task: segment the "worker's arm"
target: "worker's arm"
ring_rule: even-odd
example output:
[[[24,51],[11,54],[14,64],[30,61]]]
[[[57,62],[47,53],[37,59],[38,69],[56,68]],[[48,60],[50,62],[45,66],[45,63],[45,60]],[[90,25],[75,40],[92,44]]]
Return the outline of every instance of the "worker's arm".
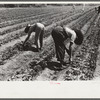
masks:
[[[73,45],[76,38],[76,34],[75,31],[72,31],[71,33],[72,35],[70,39],[72,40],[70,40],[69,51],[69,57],[70,55],[69,60],[71,63],[72,59],[72,45]]]
[[[73,43],[71,42],[70,41],[69,49],[66,48],[65,44],[63,44],[65,49],[69,56],[69,61],[71,64],[72,60],[72,47]]]
[[[73,42],[70,42],[69,49],[67,49],[64,43],[64,47],[69,56],[69,60],[71,63],[72,59],[72,48]]]
[[[31,30],[30,32],[29,30],[28,35],[23,44],[23,47],[29,38],[31,34]]]
[[[70,55],[69,60],[71,63],[72,59],[72,48],[73,42],[70,42],[69,49],[69,57]]]

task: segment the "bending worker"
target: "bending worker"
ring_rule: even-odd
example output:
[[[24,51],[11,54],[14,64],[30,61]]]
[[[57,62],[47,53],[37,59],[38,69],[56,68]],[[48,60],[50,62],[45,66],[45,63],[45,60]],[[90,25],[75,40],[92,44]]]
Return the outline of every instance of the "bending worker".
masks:
[[[76,29],[71,29],[65,26],[61,27],[62,26],[58,26],[53,29],[51,34],[55,43],[56,54],[57,60],[58,62],[59,60],[61,64],[64,65],[67,63],[65,61],[64,63],[65,51],[66,50],[69,56],[69,60],[71,63],[72,59],[72,47],[74,43],[77,45],[81,45],[83,40],[83,35],[81,31]],[[68,50],[66,47],[65,42],[66,40],[70,40],[67,42],[70,43],[69,48]]]
[[[41,50],[41,49],[43,45],[43,41],[44,29],[45,28],[43,24],[39,23],[37,23],[33,25],[28,24],[30,25],[27,25],[24,31],[26,32],[24,33],[28,33],[28,35],[23,44],[24,46],[25,44],[29,38],[32,32],[35,32],[35,40],[34,44],[35,44],[37,49],[40,50]],[[39,46],[39,44],[40,44],[40,45]]]

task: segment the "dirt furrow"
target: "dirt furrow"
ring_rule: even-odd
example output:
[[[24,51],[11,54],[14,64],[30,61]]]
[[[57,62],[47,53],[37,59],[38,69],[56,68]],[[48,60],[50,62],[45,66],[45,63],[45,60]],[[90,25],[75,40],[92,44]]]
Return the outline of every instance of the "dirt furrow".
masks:
[[[36,67],[38,71],[38,67],[41,68],[40,64],[38,64],[39,66],[37,67],[36,65]],[[52,53],[53,53],[52,49],[53,51],[53,48],[50,48],[51,53]],[[40,63],[45,67],[47,65],[43,65],[43,62]],[[29,59],[29,62],[33,62],[34,64],[34,60],[30,61]],[[46,52],[47,52],[47,53],[45,53],[44,54],[47,54],[49,53],[48,52],[49,51],[44,51]],[[48,56],[47,58],[53,55],[51,54],[49,55]],[[54,46],[50,46],[48,47],[52,47]],[[24,72],[26,69],[25,67]],[[48,50],[50,49],[46,49]],[[37,57],[37,56],[36,55],[36,57]],[[23,57],[22,56],[22,58],[23,58]],[[31,57],[30,56],[30,58],[31,58]],[[34,58],[35,60],[35,57]],[[45,58],[45,60],[46,60],[46,59]],[[27,61],[26,60],[26,62],[27,62]],[[22,63],[21,64],[22,66]],[[19,65],[20,65],[20,64],[19,63]],[[14,65],[13,66],[14,68]],[[17,65],[16,64],[16,66],[17,66]],[[24,64],[24,66],[25,66],[25,65]],[[27,65],[26,64],[26,66],[27,66]],[[29,66],[29,65],[28,64],[28,66]],[[2,66],[2,68],[3,68],[3,67]],[[40,72],[41,72],[41,71],[40,70]],[[34,73],[33,72],[33,74],[34,74]],[[42,54],[41,52],[42,55],[43,53]]]
[[[80,64],[82,63],[78,63],[77,62],[77,66],[75,63],[72,64],[72,66],[68,64],[66,67],[66,69],[60,72],[59,73],[59,69],[56,68],[60,67],[58,68],[62,67],[58,64],[53,61],[57,61],[56,60],[54,57],[52,60],[51,58],[51,67],[53,67],[48,69],[48,65],[46,69],[47,70],[43,70],[42,74],[41,74],[35,79],[38,80],[43,80],[41,79],[48,80],[78,80],[77,76],[78,76],[78,73],[80,76],[80,72],[81,70],[77,67],[78,65],[79,64]],[[84,30],[85,32],[89,29],[87,28],[91,26],[92,28],[92,25],[95,25],[93,23],[95,19],[98,19],[97,16],[98,18],[98,14],[96,14],[92,20],[91,18],[91,23],[89,20],[89,23],[86,23],[88,24],[84,26],[83,30]],[[77,52],[75,48],[75,54]],[[79,56],[77,54],[74,55]],[[97,37],[96,38],[99,36],[97,35],[96,34]],[[88,27],[86,27],[87,25],[88,25]],[[88,36],[90,34],[89,32]],[[65,56],[68,57],[68,56],[69,55]],[[67,57],[66,60],[68,60]],[[88,33],[83,33],[86,34]],[[76,66],[77,68],[74,67]],[[91,40],[93,40],[92,38]],[[76,75],[74,75],[75,73]],[[89,24],[90,23],[90,26]],[[52,69],[54,70],[51,70]],[[49,75],[50,74],[52,75]]]
[[[96,68],[93,76],[94,76],[93,80],[97,81],[98,80],[99,82],[100,78],[100,29],[99,30],[98,35],[99,33],[98,39],[99,37],[98,42],[99,47],[98,45],[97,55]],[[100,19],[97,26],[100,28],[100,24]]]
[[[98,43],[100,35],[98,32],[99,31],[97,26],[95,26],[98,24],[98,20],[100,20],[99,17],[98,17],[96,21],[96,25],[93,25],[92,25],[88,32],[89,35],[85,38],[83,45],[82,43],[81,49],[79,49],[76,53],[75,51],[75,56],[74,61],[71,66],[70,64],[67,69],[64,71],[63,72],[62,76],[60,75],[61,76],[57,79],[60,80],[58,79],[63,80],[92,80],[94,76],[93,77],[96,66],[97,54],[98,47]]]
[[[96,67],[94,74],[94,76],[93,80],[98,81],[96,80],[100,81],[100,46],[99,46],[97,54],[98,56],[97,55]]]
[[[15,55],[19,54],[21,52],[22,53],[23,48],[21,47],[21,44],[19,42],[17,42],[17,40],[13,41],[13,43],[12,42],[7,44],[7,46],[6,45],[2,46],[1,50],[0,50],[0,53],[1,53],[1,61],[0,62],[1,65],[4,64],[6,61],[7,60],[11,58]],[[65,25],[65,21],[61,21],[57,23],[58,24],[60,23],[61,24],[61,22],[64,22]],[[21,40],[24,40],[25,37],[20,38]],[[47,37],[47,33],[45,37]],[[16,45],[14,45],[17,42],[17,44]],[[10,44],[12,45],[10,46]],[[84,17],[84,16],[81,16]],[[51,27],[52,28],[53,26]],[[50,30],[50,29],[47,29]],[[32,39],[34,40],[33,38]],[[31,43],[31,44],[33,44]],[[73,18],[72,19],[73,19]],[[71,20],[70,20],[71,21]],[[48,33],[48,32],[47,32]],[[32,41],[32,40],[31,41]],[[11,43],[12,43],[12,44]],[[12,46],[12,47],[11,47]]]
[[[14,54],[19,53],[18,52],[19,51],[20,53],[20,51],[22,48],[21,46],[20,48],[21,44],[20,45],[21,41],[20,43],[16,41],[20,41],[22,40],[22,42],[25,38],[25,36],[22,37],[20,37],[20,39],[13,41],[10,42],[6,44],[1,47],[0,52],[2,56],[1,57],[1,64],[3,64],[2,61],[7,60],[10,56],[11,58]],[[54,24],[52,25],[51,25],[47,27],[47,31],[45,32],[49,33],[44,36],[47,37],[50,33],[50,31],[52,28],[53,27],[57,24]],[[61,23],[62,23],[66,20],[63,20],[56,23],[58,24]],[[33,37],[30,41],[34,40]],[[67,21],[70,22],[71,20]],[[16,49],[18,50],[18,51],[17,52]],[[73,20],[75,19],[71,19]],[[10,45],[11,43],[11,47]],[[19,47],[19,49],[17,48]],[[77,18],[77,17],[76,16],[76,18]],[[31,42],[31,44],[32,44],[32,43]],[[14,47],[14,45],[15,45],[15,46]],[[11,53],[10,54],[10,52],[11,52]],[[16,52],[16,53],[15,53],[15,52]]]
[[[65,12],[60,12],[62,13],[56,12],[51,12],[50,14],[50,12],[43,14],[30,17],[26,19],[21,19],[21,21],[17,23],[15,23],[12,25],[8,24],[8,26],[3,28],[1,28],[0,35],[2,35],[6,34],[10,32],[12,32],[16,30],[20,29],[26,26],[26,24],[30,23],[34,23],[34,20],[36,22],[40,22],[41,20],[41,22],[45,20],[52,19],[54,17],[59,17],[64,14],[64,16],[69,14],[70,12],[71,11],[67,12],[69,11]],[[77,10],[76,14],[78,12]]]
[[[17,29],[15,26],[15,32],[12,27],[12,29],[9,30],[12,31],[13,29],[14,32],[12,32],[8,34],[6,34],[10,31],[8,31],[5,35],[1,36],[0,42],[1,40],[1,44],[6,43],[9,41],[12,41],[10,40],[15,39],[24,35],[27,35],[23,32],[24,28],[22,27],[25,27],[25,24],[24,24],[20,26],[19,25]],[[74,15],[72,14],[68,14],[68,12],[66,16],[66,13],[63,17],[59,16],[56,18],[56,21],[54,17],[50,16],[50,19],[52,20],[48,21],[47,22],[46,17],[44,20],[43,18],[42,24],[43,22],[45,26],[47,26],[53,23],[51,22],[55,22],[54,23],[62,19],[65,19],[66,17],[69,18],[67,17]],[[32,21],[32,24],[34,21],[38,21],[36,20]],[[49,16],[47,17],[49,20]],[[17,30],[18,28],[18,32]],[[20,29],[21,28],[23,29]],[[3,34],[3,33],[2,32],[2,34]]]
[[[50,11],[46,11],[38,12],[37,14],[33,14],[26,16],[25,15],[23,19],[21,15],[21,18],[20,19],[16,19],[4,22],[0,23],[0,28],[4,29],[3,28],[3,27],[7,27],[8,25],[8,27],[14,25],[15,24],[22,23],[23,22],[32,20],[33,18],[36,19],[37,19],[37,15],[39,17],[43,17],[45,15],[51,15],[55,14],[55,12],[51,10],[51,13]],[[56,11],[56,15],[58,12],[58,15],[60,11]],[[67,11],[62,11],[65,12]],[[63,8],[63,10],[64,10],[64,9]]]
[[[40,14],[43,14],[44,11],[44,13],[51,12],[55,12],[56,11],[57,12],[62,11],[66,11],[66,9],[69,9],[70,11],[71,7],[48,7],[46,10],[46,7],[42,7],[44,8],[23,8],[25,9],[21,8],[16,9],[18,8],[13,9],[15,8],[11,9],[10,8],[0,11],[0,15],[1,21],[0,19],[1,23],[5,24],[3,23],[7,23],[7,22],[16,20],[21,19],[28,17],[33,16]]]
[[[18,31],[18,32],[13,33],[13,32],[7,35],[3,35],[5,36],[1,37],[0,43],[1,41],[0,45],[1,43],[2,45],[8,42],[9,41],[14,40],[12,39],[16,39],[26,34],[22,31],[25,29],[21,30],[23,29],[19,30]],[[53,22],[51,21],[49,22],[47,22],[47,26],[48,24],[49,26],[50,22]],[[46,24],[46,22],[42,22],[45,23]],[[69,16],[70,16],[70,15],[69,14]],[[76,14],[76,16],[77,16],[77,15]],[[57,22],[57,19],[56,20]]]

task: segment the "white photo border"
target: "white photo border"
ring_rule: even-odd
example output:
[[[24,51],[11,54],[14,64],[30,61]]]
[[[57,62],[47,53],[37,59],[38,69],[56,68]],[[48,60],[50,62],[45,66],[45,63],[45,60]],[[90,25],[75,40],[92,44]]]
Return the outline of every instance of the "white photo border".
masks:
[[[17,98],[15,99],[22,98],[30,99],[34,98],[33,99],[37,98],[40,99],[45,98],[43,99],[48,98],[52,98],[50,99],[54,98],[57,99],[55,98],[60,98],[65,99],[65,98],[69,100],[69,98],[75,99],[76,98],[83,98],[81,99],[90,98],[88,99],[95,98],[100,98],[100,81],[80,81],[82,82],[78,81],[60,81],[54,82],[56,81],[51,82],[47,81],[41,81],[37,82],[39,81],[29,82],[31,81],[27,82],[17,82],[19,81],[7,82],[1,81],[0,84],[0,98]],[[54,2],[50,1],[46,2],[47,1],[41,2],[42,1],[36,2],[30,2],[24,1],[26,2],[21,1],[21,2],[14,1],[8,2],[10,1],[4,2],[1,1],[0,4],[12,4],[10,3],[16,4],[14,3],[19,4],[19,3],[23,4],[38,3],[59,3],[57,4],[66,3],[86,3],[86,4],[88,3],[99,4],[100,2],[88,1],[90,2],[86,1],[88,2],[81,1],[77,1],[77,2],[73,0],[73,2],[64,2],[60,1]],[[60,84],[57,84],[58,83]]]

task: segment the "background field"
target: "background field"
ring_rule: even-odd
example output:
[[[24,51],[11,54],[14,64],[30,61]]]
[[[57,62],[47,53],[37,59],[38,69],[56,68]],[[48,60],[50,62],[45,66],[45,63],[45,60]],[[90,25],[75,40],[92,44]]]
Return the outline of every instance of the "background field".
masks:
[[[87,4],[84,9],[84,11],[82,10],[83,6],[84,5],[76,5],[74,10],[72,5],[46,5],[34,7],[31,4],[31,7],[17,7],[9,8],[8,5],[5,9],[1,7],[0,14],[0,80],[5,81],[34,81],[34,80],[38,81],[43,80],[41,81],[52,80],[59,80],[63,81],[68,80],[90,80],[99,79],[99,73],[100,67],[99,69],[100,64],[99,62],[100,56],[99,49],[100,51],[100,33],[99,29],[100,27],[100,15],[96,10],[95,12],[95,7],[99,5],[91,5]],[[84,40],[82,45],[80,46],[74,45],[73,50],[73,63],[65,66],[66,68],[62,70],[60,64],[56,62],[55,51],[54,42],[50,34],[53,28],[58,25],[66,25],[72,28],[76,28],[81,30],[83,32],[84,36]],[[26,48],[22,48],[22,41],[24,41],[27,35],[27,34],[23,32],[25,27],[28,23],[33,24],[37,22],[41,22],[42,23],[46,26],[46,30],[44,36],[44,44],[43,48],[40,52],[36,52],[31,46],[34,41],[34,31],[30,39],[27,43]],[[68,57],[69,57],[66,52],[66,54],[65,61],[68,62]]]

